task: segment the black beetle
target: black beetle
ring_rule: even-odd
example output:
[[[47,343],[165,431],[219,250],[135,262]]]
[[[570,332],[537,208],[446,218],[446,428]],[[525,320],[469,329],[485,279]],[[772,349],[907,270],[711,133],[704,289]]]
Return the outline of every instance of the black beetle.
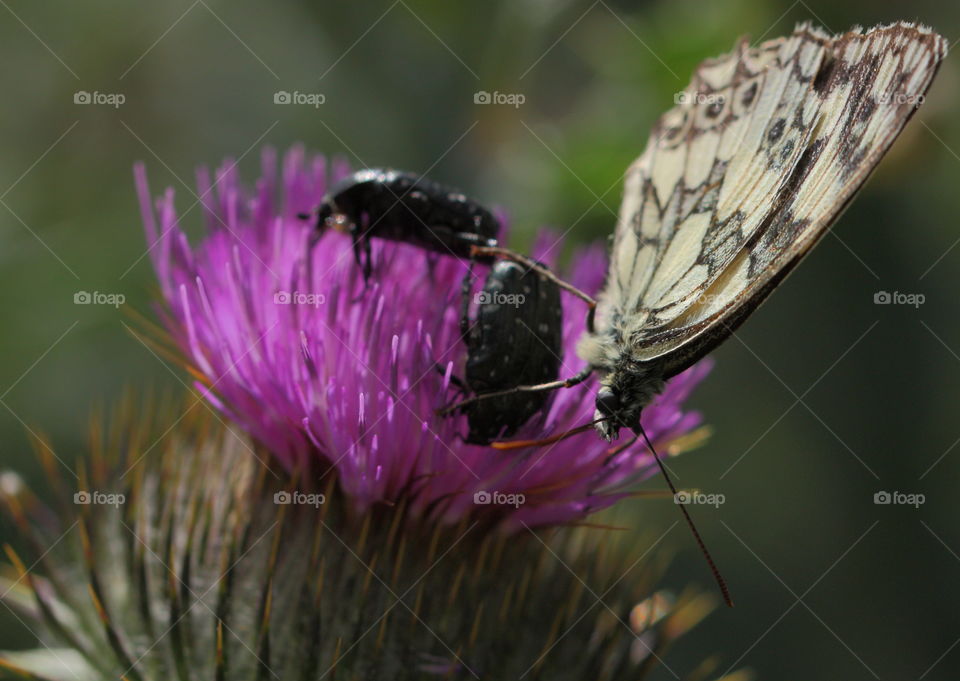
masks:
[[[464,281],[464,296],[461,329],[468,351],[465,369],[466,387],[478,397],[491,392],[508,391],[521,385],[535,385],[556,379],[561,364],[562,348],[562,311],[559,286],[539,272],[513,261],[501,260],[495,263],[487,277],[482,291],[476,294],[477,309],[476,318],[471,324],[468,313],[471,294],[470,275]],[[469,424],[468,442],[485,445],[495,439],[512,435],[549,401],[553,392],[517,392],[472,402],[464,408]]]
[[[335,185],[317,208],[314,241],[327,225],[353,235],[354,253],[366,279],[371,275],[370,240],[375,237],[407,243],[435,252],[477,262],[493,263],[481,292],[477,294],[477,315],[474,323],[468,318],[472,289],[472,265],[464,280],[461,331],[468,350],[465,381],[453,380],[472,395],[461,410],[468,415],[468,443],[487,444],[497,437],[511,436],[551,399],[553,393],[543,390],[513,390],[521,386],[538,386],[557,379],[562,353],[562,311],[559,288],[564,287],[583,297],[582,293],[560,281],[544,265],[497,246],[499,223],[490,211],[458,191],[412,173],[387,169],[367,169],[355,172]]]
[[[471,257],[471,247],[496,247],[500,224],[490,211],[458,191],[412,173],[388,169],[371,168],[358,171],[338,182],[325,197],[317,209],[315,239],[328,225],[348,231],[354,239],[354,254],[367,280],[371,274],[370,239],[375,237],[408,243],[429,250],[466,259]]]

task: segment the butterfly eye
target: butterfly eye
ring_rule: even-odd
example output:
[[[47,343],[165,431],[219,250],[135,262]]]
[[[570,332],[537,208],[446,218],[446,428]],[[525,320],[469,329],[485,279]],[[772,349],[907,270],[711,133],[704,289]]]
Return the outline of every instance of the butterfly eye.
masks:
[[[613,392],[610,388],[604,387],[599,390],[596,399],[596,408],[598,412],[604,416],[612,416],[620,410],[620,399],[619,395]]]

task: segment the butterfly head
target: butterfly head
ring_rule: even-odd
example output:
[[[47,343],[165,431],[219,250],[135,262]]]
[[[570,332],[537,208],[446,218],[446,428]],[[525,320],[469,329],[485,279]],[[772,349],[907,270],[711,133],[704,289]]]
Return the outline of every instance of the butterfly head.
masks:
[[[608,386],[602,386],[597,394],[595,415],[597,431],[603,439],[609,441],[617,437],[621,426],[626,425],[623,421],[623,409],[620,394]]]
[[[642,405],[636,401],[625,400],[623,394],[611,386],[602,386],[597,394],[595,415],[596,429],[601,437],[608,442],[617,438],[621,428],[632,428],[638,424]]]
[[[621,428],[635,429],[639,426],[641,411],[662,389],[665,382],[637,366],[628,371],[613,371],[601,377],[600,386],[596,397],[595,410],[596,429],[602,438],[609,441],[617,438]]]

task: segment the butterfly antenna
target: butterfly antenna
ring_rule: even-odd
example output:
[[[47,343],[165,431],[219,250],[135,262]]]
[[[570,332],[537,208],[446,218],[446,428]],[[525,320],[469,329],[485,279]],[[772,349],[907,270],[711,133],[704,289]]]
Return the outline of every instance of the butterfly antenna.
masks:
[[[709,566],[720,590],[726,605],[733,608],[733,602],[728,588],[713,559],[684,504],[677,504],[681,511],[697,543]],[[678,492],[666,469],[644,429],[639,424],[635,430],[644,440],[651,453],[652,453],[661,472],[675,498]]]

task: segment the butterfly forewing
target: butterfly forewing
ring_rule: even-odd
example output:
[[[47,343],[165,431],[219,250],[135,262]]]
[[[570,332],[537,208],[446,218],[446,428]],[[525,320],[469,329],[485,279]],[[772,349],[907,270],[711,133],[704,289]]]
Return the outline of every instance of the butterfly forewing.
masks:
[[[947,50],[945,39],[927,29],[904,23],[832,37],[804,24],[791,35],[750,48],[743,40],[730,55],[702,63],[678,104],[659,120],[642,156],[628,170],[606,289],[601,297],[597,334],[616,339],[621,348],[607,348],[606,356],[628,353],[631,360],[661,362],[663,378],[673,375],[709,352],[769,293],[829,227],[878,162],[918,106]]]

